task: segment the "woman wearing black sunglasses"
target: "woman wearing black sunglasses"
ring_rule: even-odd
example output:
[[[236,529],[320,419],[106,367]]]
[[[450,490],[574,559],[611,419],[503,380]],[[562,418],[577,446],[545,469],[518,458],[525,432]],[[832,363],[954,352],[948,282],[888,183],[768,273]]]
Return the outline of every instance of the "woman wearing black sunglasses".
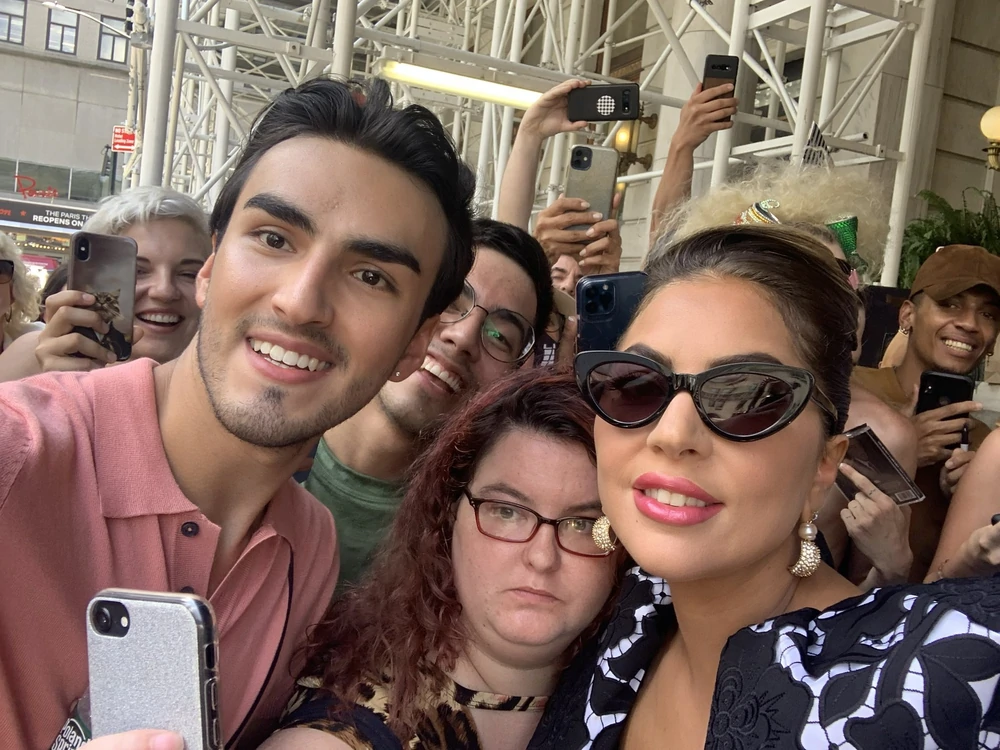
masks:
[[[604,546],[618,541],[639,565],[626,575],[615,619],[567,671],[531,746],[538,748],[778,748],[995,747],[1000,735],[995,694],[1000,670],[1000,582],[984,579],[873,591],[861,597],[856,587],[818,560],[813,523],[847,447],[842,433],[850,398],[849,380],[857,310],[851,288],[820,244],[790,228],[746,227],[710,230],[681,241],[650,268],[649,292],[617,351],[580,353],[575,367],[579,386],[599,417],[594,427],[603,518],[594,536]],[[849,467],[843,469],[865,494],[877,490]]]

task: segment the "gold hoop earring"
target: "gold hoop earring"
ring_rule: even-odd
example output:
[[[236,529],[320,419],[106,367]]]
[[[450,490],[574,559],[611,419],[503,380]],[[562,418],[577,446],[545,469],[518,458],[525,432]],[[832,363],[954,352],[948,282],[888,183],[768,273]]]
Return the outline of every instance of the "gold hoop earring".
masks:
[[[592,528],[592,537],[595,544],[604,552],[610,552],[616,550],[616,545],[611,536],[612,532],[609,519],[606,515],[602,515],[599,519],[596,520]]]
[[[819,546],[814,542],[818,534],[818,530],[814,522],[818,517],[818,513],[814,513],[810,521],[802,523],[797,531],[800,538],[800,555],[795,564],[788,569],[795,577],[806,578],[815,573],[822,561]]]

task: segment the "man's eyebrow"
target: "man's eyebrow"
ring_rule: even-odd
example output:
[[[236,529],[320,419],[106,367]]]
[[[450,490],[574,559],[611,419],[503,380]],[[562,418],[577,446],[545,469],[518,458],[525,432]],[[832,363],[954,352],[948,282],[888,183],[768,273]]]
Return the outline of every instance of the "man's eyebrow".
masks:
[[[393,264],[403,265],[418,275],[421,275],[421,266],[416,256],[406,247],[385,241],[368,238],[351,238],[347,243],[350,251],[376,261]]]
[[[268,193],[262,193],[249,198],[243,208],[255,208],[263,211],[282,222],[298,228],[311,235],[315,235],[315,226],[309,216],[302,210],[276,195]]]

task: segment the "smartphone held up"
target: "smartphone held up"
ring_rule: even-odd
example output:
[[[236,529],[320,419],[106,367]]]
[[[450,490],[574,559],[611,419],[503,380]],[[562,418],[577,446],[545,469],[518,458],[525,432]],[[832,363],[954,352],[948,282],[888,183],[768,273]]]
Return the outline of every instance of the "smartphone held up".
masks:
[[[217,750],[222,747],[222,732],[219,715],[218,647],[214,614],[210,604],[197,595],[106,588],[92,599],[87,609],[87,635],[90,684],[89,697],[89,721],[94,738],[139,729],[159,729],[177,732],[184,740],[186,750]]]
[[[115,355],[118,361],[130,359],[132,346],[137,257],[137,245],[131,238],[78,231],[71,239],[68,288],[92,295],[96,299],[90,309],[98,313],[108,329],[106,333],[89,328],[76,328],[75,331],[95,341]]]

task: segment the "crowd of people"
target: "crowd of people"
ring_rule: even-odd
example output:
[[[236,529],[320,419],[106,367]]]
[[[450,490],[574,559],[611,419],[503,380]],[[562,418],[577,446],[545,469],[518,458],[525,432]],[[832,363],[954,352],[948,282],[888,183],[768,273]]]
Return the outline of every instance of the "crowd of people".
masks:
[[[580,276],[620,270],[620,223],[573,196],[562,196],[532,219],[537,173],[545,139],[587,126],[567,119],[566,96],[585,81],[557,85],[523,114],[497,201],[498,221],[473,216],[474,178],[435,115],[420,106],[395,107],[386,84],[314,80],[281,94],[259,115],[209,217],[192,199],[165,188],[139,188],[105,199],[84,230],[134,239],[138,249],[132,357],[123,363],[78,329],[107,326],[60,268],[41,293],[33,289],[15,243],[0,233],[0,556],[0,747],[49,748],[88,692],[85,607],[106,587],[194,593],[211,602],[218,626],[221,732],[226,748],[378,749],[1000,747],[1000,524],[1000,441],[970,401],[916,413],[917,386],[924,371],[971,375],[993,351],[1000,328],[1000,259],[978,246],[941,247],[921,268],[899,313],[899,337],[882,368],[859,367],[867,281],[877,267],[886,233],[880,197],[864,179],[822,169],[761,165],[752,176],[691,198],[694,151],[711,133],[732,126],[732,85],[695,91],[684,108],[653,206],[644,298],[614,351],[576,351],[575,289]],[[900,507],[846,458],[846,429],[870,426],[927,497]],[[179,736],[153,727],[91,741],[92,750],[181,750]],[[859,491],[849,498],[834,483],[840,471]]]

